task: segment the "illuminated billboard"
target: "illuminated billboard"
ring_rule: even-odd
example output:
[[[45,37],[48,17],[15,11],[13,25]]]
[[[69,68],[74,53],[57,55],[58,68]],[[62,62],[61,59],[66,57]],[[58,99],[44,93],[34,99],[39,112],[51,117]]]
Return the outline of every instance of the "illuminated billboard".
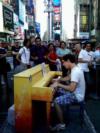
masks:
[[[61,0],[53,0],[53,6],[60,6],[61,4]]]
[[[54,11],[54,13],[60,13],[60,7],[53,7]]]

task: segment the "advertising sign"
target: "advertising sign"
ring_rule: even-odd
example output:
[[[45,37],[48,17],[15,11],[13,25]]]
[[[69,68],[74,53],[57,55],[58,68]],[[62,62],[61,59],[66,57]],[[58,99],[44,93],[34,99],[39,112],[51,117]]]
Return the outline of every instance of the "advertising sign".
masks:
[[[61,0],[53,0],[53,5],[56,6],[60,6],[61,4]]]
[[[19,0],[11,0],[11,2],[10,2],[12,7],[13,7],[14,12],[18,15],[19,15]]]
[[[0,32],[3,32],[3,11],[2,13],[3,9],[1,1],[0,4]]]
[[[27,14],[32,15],[34,14],[34,7],[33,0],[30,0],[26,1],[26,6]]]
[[[60,22],[61,20],[61,15],[59,14],[55,14],[54,17],[54,22]]]
[[[3,18],[4,28],[10,31],[13,31],[14,30],[13,17],[13,11],[4,6],[3,7]]]
[[[14,12],[14,24],[18,26],[19,24],[18,14],[17,16]]]
[[[24,3],[20,0],[19,1],[19,22],[22,24],[24,24],[25,18],[25,7]]]
[[[83,39],[89,39],[89,32],[79,32],[79,37]]]
[[[60,13],[60,7],[53,7],[54,11],[54,13]]]
[[[36,33],[40,33],[40,23],[36,22]]]

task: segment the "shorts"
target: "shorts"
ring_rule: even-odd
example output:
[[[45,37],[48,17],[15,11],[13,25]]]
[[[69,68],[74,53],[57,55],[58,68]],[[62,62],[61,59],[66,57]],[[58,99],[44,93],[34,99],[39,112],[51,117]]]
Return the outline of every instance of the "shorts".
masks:
[[[56,103],[60,105],[64,105],[69,104],[76,102],[78,102],[76,98],[74,93],[67,91],[66,91],[63,89],[61,89],[60,91],[59,89],[59,93],[61,91],[61,94],[63,94],[58,97],[54,99],[54,103]]]

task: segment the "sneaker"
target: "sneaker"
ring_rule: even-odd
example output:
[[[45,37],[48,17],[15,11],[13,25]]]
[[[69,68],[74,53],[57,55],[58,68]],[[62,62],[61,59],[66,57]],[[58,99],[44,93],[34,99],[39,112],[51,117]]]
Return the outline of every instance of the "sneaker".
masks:
[[[60,124],[62,123],[55,125],[57,126],[51,127],[50,128],[51,131],[56,131],[65,130],[66,126],[65,124]]]

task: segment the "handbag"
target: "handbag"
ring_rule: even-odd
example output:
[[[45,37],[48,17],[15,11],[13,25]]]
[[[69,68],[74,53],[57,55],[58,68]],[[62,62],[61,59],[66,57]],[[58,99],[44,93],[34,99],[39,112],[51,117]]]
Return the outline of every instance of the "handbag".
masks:
[[[27,64],[26,67],[27,65],[27,69],[31,68],[31,64]],[[27,56],[24,48],[23,48],[25,56],[25,57],[27,61],[27,57],[26,56]]]

